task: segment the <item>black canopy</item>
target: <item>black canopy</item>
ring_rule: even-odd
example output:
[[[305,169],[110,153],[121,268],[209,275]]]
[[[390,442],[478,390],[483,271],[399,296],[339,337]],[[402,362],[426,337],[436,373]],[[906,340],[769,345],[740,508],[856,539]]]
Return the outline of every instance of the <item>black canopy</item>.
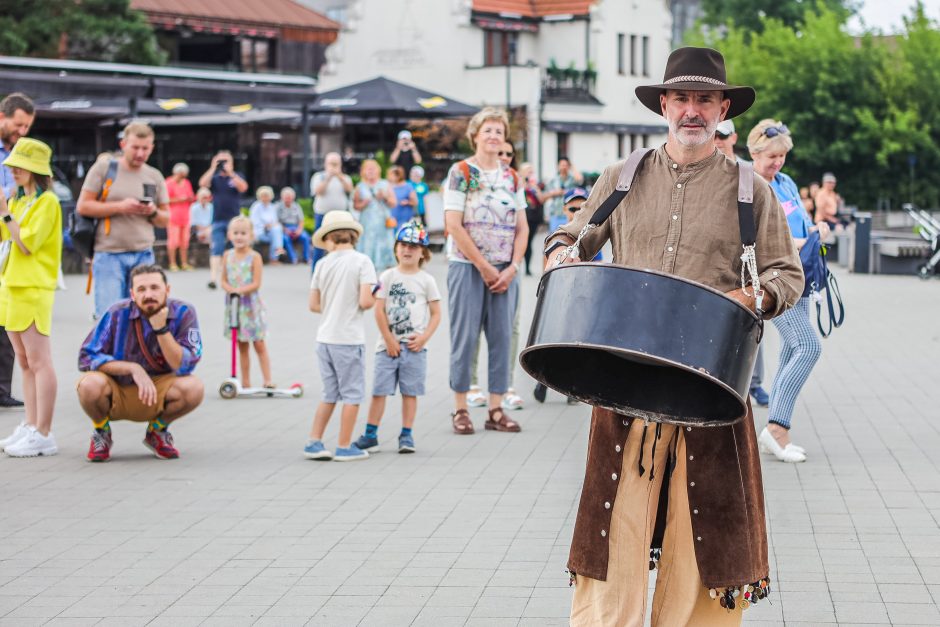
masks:
[[[471,116],[477,112],[478,108],[455,100],[380,76],[370,80],[339,88],[319,94],[311,110],[320,113],[340,113],[362,117],[377,116],[385,119],[400,117],[414,118],[451,117]]]

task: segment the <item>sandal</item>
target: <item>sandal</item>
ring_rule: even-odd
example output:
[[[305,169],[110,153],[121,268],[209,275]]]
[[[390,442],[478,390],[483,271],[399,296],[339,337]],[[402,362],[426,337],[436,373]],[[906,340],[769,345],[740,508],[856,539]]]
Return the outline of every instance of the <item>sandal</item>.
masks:
[[[469,435],[474,433],[474,429],[473,424],[470,418],[468,410],[464,409],[459,409],[451,415],[454,432],[461,435]]]
[[[516,433],[521,431],[521,427],[518,423],[507,417],[503,409],[500,407],[493,409],[489,409],[489,417],[485,423],[485,430],[494,430],[504,432],[509,432]],[[495,419],[496,414],[499,414],[499,420]]]

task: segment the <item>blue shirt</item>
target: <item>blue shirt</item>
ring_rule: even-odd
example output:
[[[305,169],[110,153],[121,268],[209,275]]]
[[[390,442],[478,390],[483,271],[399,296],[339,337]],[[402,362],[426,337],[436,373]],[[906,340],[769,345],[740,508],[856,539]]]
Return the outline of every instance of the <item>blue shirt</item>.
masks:
[[[423,216],[425,213],[425,208],[424,199],[429,190],[428,185],[423,181],[416,183],[410,182],[416,193],[417,199],[417,212],[419,216]]]
[[[781,172],[776,174],[770,185],[784,210],[793,238],[807,239],[813,224],[805,210],[796,183],[787,175]]]
[[[6,198],[9,200],[13,198],[17,190],[15,181],[12,174],[12,170],[7,166],[1,164],[10,154],[12,150],[8,150],[0,139],[0,188],[2,188]]]
[[[241,213],[240,202],[241,193],[235,188],[233,177],[222,176],[218,174],[214,174],[211,180],[210,187],[213,197],[213,222],[223,222],[227,223]],[[236,175],[244,180],[242,174],[235,172]]]
[[[140,364],[150,376],[172,373],[182,376],[191,374],[202,355],[202,342],[195,310],[191,305],[183,301],[167,298],[168,314],[167,323],[174,338],[182,348],[182,360],[179,368],[174,371],[164,358],[157,339],[148,320],[141,316],[141,311],[131,299],[124,299],[114,304],[98,321],[95,327],[86,338],[80,350],[78,363],[80,371],[95,371],[111,361],[127,361]],[[140,347],[135,327],[140,319],[143,341],[156,364],[150,364]],[[129,376],[119,376],[114,379],[121,385],[132,385],[134,380]]]

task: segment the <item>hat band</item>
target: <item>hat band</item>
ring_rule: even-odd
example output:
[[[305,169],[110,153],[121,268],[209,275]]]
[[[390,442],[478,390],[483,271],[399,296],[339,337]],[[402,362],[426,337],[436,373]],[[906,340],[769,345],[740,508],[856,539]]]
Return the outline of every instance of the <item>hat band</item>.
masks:
[[[682,82],[698,82],[707,83],[715,85],[724,86],[723,82],[713,78],[703,76],[687,75],[670,78],[662,83],[667,85]]]

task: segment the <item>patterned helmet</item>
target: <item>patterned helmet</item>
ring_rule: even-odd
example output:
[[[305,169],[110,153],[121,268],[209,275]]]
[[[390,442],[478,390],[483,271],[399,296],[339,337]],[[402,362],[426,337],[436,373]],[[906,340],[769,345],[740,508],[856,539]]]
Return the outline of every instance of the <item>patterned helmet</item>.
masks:
[[[429,238],[427,232],[422,224],[415,219],[404,224],[398,231],[396,237],[396,241],[413,244],[425,247],[429,247]]]

